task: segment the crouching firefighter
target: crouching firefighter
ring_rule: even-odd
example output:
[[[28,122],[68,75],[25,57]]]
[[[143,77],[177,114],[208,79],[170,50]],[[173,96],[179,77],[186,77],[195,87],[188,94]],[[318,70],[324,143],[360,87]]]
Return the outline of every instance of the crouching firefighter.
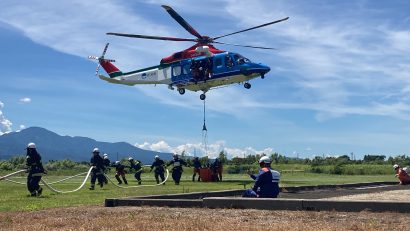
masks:
[[[139,185],[141,185],[141,176],[142,170],[141,161],[137,160],[135,160],[131,157],[129,157],[129,160],[128,158],[130,165],[130,170],[132,170],[132,169],[136,171],[134,175],[135,179],[137,180]]]
[[[257,175],[249,174],[251,178],[255,180],[255,183],[252,189],[249,189],[244,192],[243,197],[247,197],[270,198],[276,198],[280,192],[279,187],[280,173],[272,169],[270,165],[271,161],[269,157],[264,156],[259,159],[259,164],[261,168]]]
[[[36,149],[36,145],[33,143],[29,143],[27,147],[26,163],[28,175],[27,178],[27,186],[29,193],[30,191],[31,196],[40,196],[42,193],[42,189],[39,184],[43,174],[47,173],[46,172],[43,167],[40,154],[38,153]]]
[[[183,170],[182,165],[188,166],[187,165],[187,163],[183,160],[179,158],[177,154],[173,154],[173,160],[172,160],[166,165],[168,166],[172,165],[172,177],[175,183],[175,185],[179,185],[181,177]]]
[[[122,184],[122,182],[120,178],[120,175],[125,184],[129,184],[128,183],[125,176],[125,166],[120,163],[120,161],[116,161],[114,167],[115,165],[116,171],[115,179],[116,178],[118,182],[118,184]]]
[[[98,177],[98,180],[100,187],[103,187],[103,184],[105,180],[104,173],[104,168],[105,170],[103,158],[99,155],[99,150],[98,148],[94,148],[93,151],[93,155],[90,161],[90,165],[92,166],[91,177],[91,185],[89,189],[93,191],[95,187],[95,183]]]

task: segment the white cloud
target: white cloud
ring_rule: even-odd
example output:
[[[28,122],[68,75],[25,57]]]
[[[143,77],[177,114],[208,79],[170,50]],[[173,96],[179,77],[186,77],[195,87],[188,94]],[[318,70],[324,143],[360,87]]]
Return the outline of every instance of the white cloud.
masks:
[[[185,154],[191,156],[207,156],[211,158],[217,157],[222,150],[227,154],[228,158],[237,157],[241,157],[249,155],[262,154],[262,153],[269,154],[273,153],[273,148],[266,148],[261,150],[257,150],[251,147],[239,148],[234,148],[226,147],[226,141],[218,141],[214,143],[210,144],[206,146],[201,143],[189,143],[183,144],[173,147],[163,140],[156,143],[151,143],[145,142],[142,144],[135,144],[135,146],[143,149],[161,152],[165,152],[176,153],[180,154],[185,151]]]
[[[6,118],[3,114],[2,110],[4,107],[4,103],[0,101],[0,135],[2,135],[4,134],[12,131],[12,122]]]
[[[31,98],[25,97],[23,99],[22,97],[19,101],[22,103],[30,103],[31,102]]]

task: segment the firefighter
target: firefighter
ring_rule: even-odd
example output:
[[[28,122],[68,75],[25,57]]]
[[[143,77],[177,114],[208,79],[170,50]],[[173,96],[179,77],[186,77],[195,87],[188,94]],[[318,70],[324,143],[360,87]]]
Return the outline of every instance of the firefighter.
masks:
[[[222,169],[222,164],[219,158],[216,158],[214,162],[212,163],[210,167],[212,171],[212,175],[213,181],[222,181],[222,173],[223,167]]]
[[[94,148],[93,151],[93,155],[90,161],[90,164],[93,168],[91,172],[91,185],[89,189],[92,190],[96,189],[95,188],[95,183],[98,177],[98,180],[100,187],[103,187],[104,178],[103,177],[104,166],[103,159],[99,154],[100,153],[98,148]]]
[[[166,165],[168,166],[172,165],[172,177],[175,183],[175,185],[179,185],[181,177],[183,170],[182,165],[187,166],[187,164],[184,160],[180,159],[178,155],[177,154],[173,154],[173,160],[172,160]]]
[[[125,184],[129,184],[128,183],[125,176],[125,166],[120,163],[120,161],[116,161],[114,167],[115,165],[116,171],[115,179],[116,178],[118,182],[118,184],[122,184],[122,182],[120,178],[120,175]]]
[[[255,183],[252,189],[249,189],[244,192],[243,197],[247,197],[270,198],[276,198],[279,193],[279,187],[280,173],[272,169],[270,165],[271,161],[268,156],[264,156],[259,159],[259,164],[261,168],[258,174],[254,175],[250,173],[248,173],[251,178],[255,180]]]
[[[398,184],[403,185],[410,184],[410,177],[407,172],[407,168],[402,168],[397,164],[396,163],[393,167],[396,172],[395,176],[399,179],[400,183]]]
[[[106,176],[104,175],[106,174],[110,171],[110,167],[111,163],[110,161],[107,153],[106,153],[104,154],[103,155],[103,160],[104,170],[104,174],[102,178],[104,179],[104,183],[107,184],[108,184],[108,180]]]
[[[159,176],[161,179],[163,183],[164,181],[163,185],[165,185],[165,179],[164,175],[165,169],[165,163],[157,154],[154,158],[154,162],[152,163],[150,172],[155,168],[154,172],[156,181],[158,185],[160,183],[159,180]]]
[[[132,169],[136,171],[134,175],[135,179],[137,180],[139,185],[141,185],[141,181],[142,165],[141,161],[137,160],[135,160],[131,157],[130,156],[128,160],[130,163],[130,170]]]
[[[27,146],[26,164],[27,168],[28,175],[27,178],[27,186],[29,193],[30,191],[31,196],[40,196],[42,193],[42,189],[39,184],[43,174],[47,173],[46,172],[43,167],[40,154],[37,152],[35,143],[29,143]]]
[[[195,177],[198,172],[198,180],[199,182],[201,178],[200,177],[201,162],[200,162],[198,157],[195,157],[193,161],[193,167],[194,165],[193,172],[192,181],[195,181]]]

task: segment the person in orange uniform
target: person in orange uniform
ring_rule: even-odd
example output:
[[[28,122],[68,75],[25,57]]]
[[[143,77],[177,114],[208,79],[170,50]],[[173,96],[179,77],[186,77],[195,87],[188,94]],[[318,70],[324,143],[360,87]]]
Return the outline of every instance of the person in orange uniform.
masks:
[[[410,177],[406,171],[398,165],[396,164],[393,166],[395,171],[396,171],[396,175],[395,176],[399,179],[400,183],[398,184],[403,185],[410,184]]]

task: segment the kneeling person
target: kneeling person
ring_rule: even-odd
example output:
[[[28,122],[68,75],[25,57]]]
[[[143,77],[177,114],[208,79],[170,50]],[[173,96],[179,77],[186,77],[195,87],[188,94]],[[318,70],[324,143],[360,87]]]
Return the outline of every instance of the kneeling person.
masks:
[[[271,161],[269,157],[264,156],[259,159],[259,164],[261,168],[258,174],[256,175],[249,174],[251,178],[255,180],[255,183],[252,189],[246,190],[242,197],[247,197],[270,198],[276,198],[279,193],[279,187],[280,173],[272,169],[270,165]]]

